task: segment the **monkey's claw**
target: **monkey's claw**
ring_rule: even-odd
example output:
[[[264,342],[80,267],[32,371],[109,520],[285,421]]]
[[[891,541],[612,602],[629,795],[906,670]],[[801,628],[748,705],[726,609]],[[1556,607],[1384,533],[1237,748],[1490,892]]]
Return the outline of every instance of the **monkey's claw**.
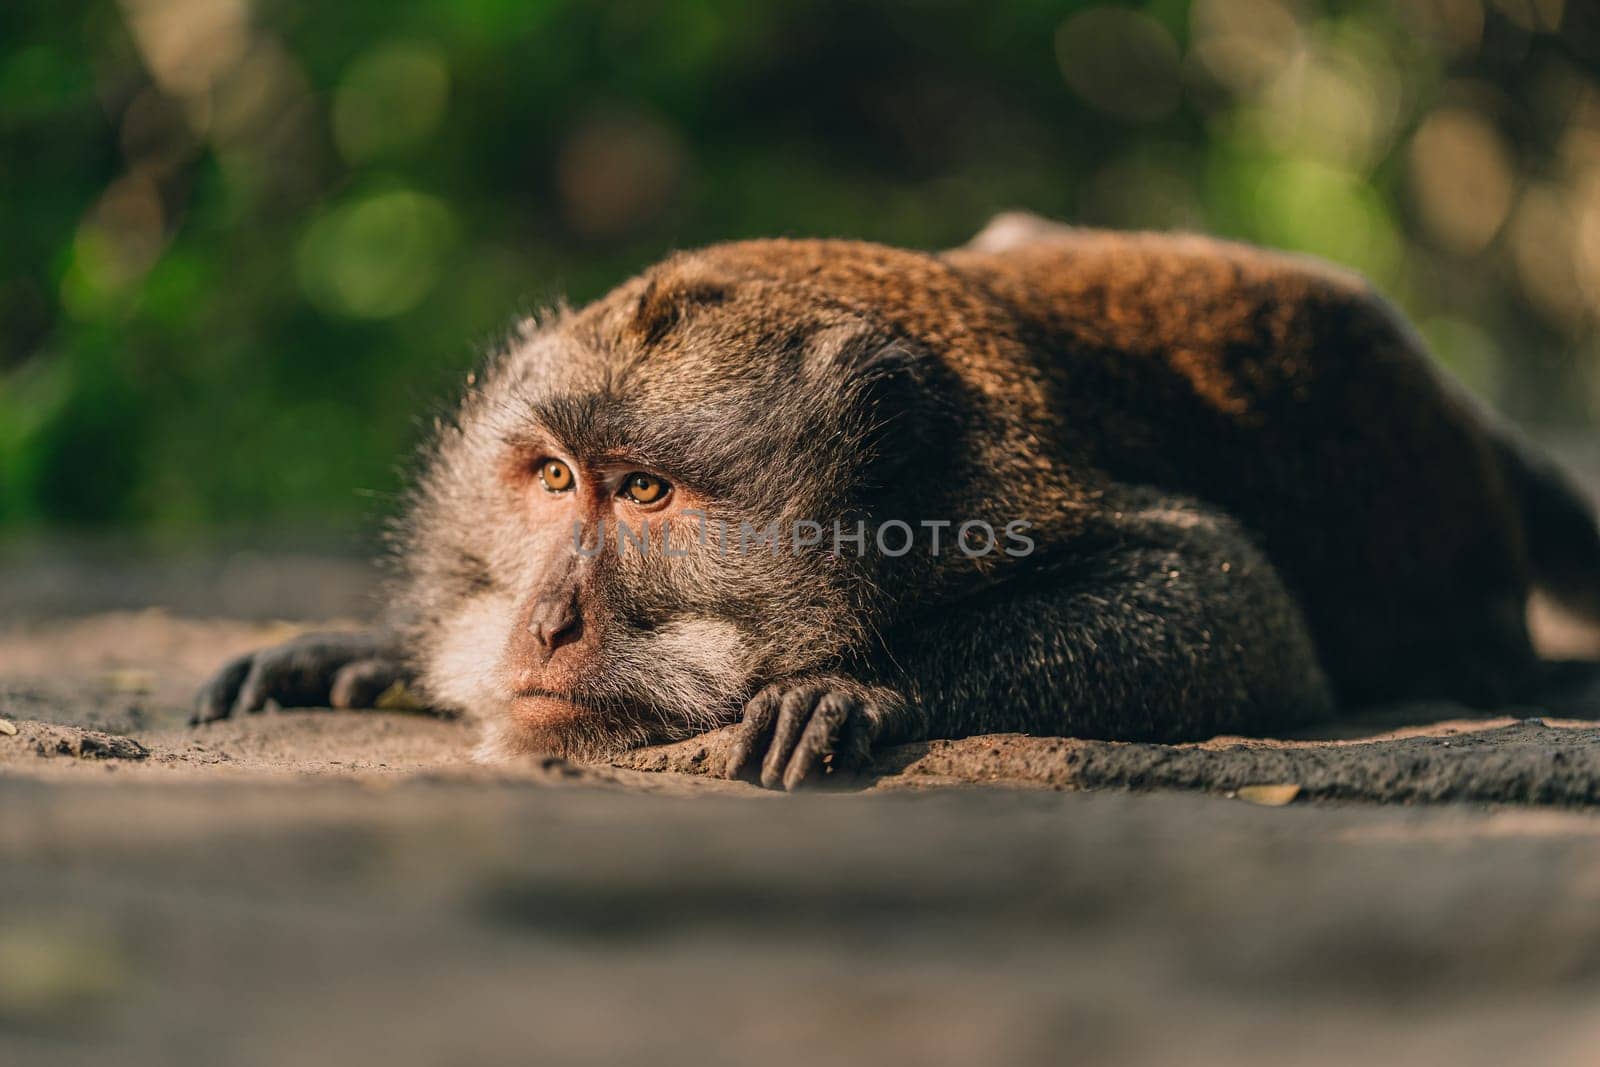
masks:
[[[236,658],[225,665],[198,691],[191,725],[262,710],[269,701],[285,707],[324,707],[357,708],[373,706],[378,697],[397,682],[405,682],[411,673],[394,637],[386,633],[312,633]]]
[[[831,774],[855,772],[870,763],[872,746],[881,734],[889,709],[875,691],[846,683],[825,680],[780,682],[766,687],[747,703],[730,750],[725,773],[728,778],[756,777],[765,788],[792,790]]]

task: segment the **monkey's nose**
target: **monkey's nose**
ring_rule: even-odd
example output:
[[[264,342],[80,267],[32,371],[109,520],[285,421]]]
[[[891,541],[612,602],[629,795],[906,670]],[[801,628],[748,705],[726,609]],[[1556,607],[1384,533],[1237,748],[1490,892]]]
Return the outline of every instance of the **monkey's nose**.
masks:
[[[528,630],[542,648],[549,654],[562,645],[575,640],[581,635],[580,617],[575,596],[543,598],[536,603],[529,617]]]

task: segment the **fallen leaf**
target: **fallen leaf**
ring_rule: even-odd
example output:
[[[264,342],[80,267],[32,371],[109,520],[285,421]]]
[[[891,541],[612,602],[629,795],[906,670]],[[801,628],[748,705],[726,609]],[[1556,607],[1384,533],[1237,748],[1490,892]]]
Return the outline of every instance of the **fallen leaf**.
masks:
[[[374,703],[374,707],[380,710],[399,711],[420,711],[425,709],[425,705],[414,695],[402,681],[396,681],[378,697]]]
[[[147,669],[125,668],[107,671],[102,677],[103,684],[110,692],[140,695],[148,694],[154,690],[157,679],[155,672]]]
[[[1297,784],[1265,784],[1241,787],[1235,792],[1238,798],[1257,805],[1275,807],[1287,805],[1299,795],[1301,787]]]

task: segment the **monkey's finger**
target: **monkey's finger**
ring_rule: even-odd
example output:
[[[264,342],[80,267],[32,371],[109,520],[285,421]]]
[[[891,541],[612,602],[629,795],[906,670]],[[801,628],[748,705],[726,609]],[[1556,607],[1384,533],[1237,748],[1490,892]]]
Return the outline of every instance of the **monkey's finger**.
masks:
[[[771,742],[762,766],[761,783],[765,788],[776,789],[783,783],[785,770],[809,720],[813,709],[822,692],[818,687],[803,687],[790,690],[785,694],[780,705]]]
[[[819,699],[783,775],[783,787],[792,792],[813,777],[820,777],[824,771],[826,758],[834,753],[839,732],[858,705],[847,693],[829,692]]]
[[[379,698],[396,684],[405,682],[407,673],[403,664],[381,659],[363,659],[346,664],[334,674],[329,694],[330,707],[341,709],[365,709],[375,707]]]
[[[271,696],[269,673],[266,657],[257,657],[251,664],[239,690],[230,714],[234,716],[260,711]]]
[[[857,703],[838,731],[834,741],[832,768],[835,773],[856,772],[872,763],[872,752],[881,728],[870,707]]]
[[[327,707],[334,665],[343,661],[330,655],[319,639],[309,637],[295,640],[257,654],[242,684],[232,714],[261,711],[270,699],[283,707]]]
[[[195,709],[190,719],[191,726],[226,718],[230,713],[237,694],[254,660],[254,654],[246,654],[229,661],[203,685],[196,694]]]
[[[779,685],[771,685],[762,690],[746,704],[743,716],[727,752],[724,776],[729,779],[740,778],[756,753],[763,751],[773,728],[784,691]]]

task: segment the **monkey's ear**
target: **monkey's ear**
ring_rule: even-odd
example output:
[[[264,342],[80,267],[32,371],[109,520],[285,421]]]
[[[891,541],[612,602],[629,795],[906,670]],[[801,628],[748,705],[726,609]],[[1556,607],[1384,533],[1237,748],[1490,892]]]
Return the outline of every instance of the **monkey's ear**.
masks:
[[[699,269],[691,271],[669,261],[648,280],[627,327],[628,332],[641,346],[650,346],[658,343],[696,309],[720,305],[731,297],[734,283],[731,279]]]
[[[924,361],[922,353],[910,343],[870,324],[851,322],[825,327],[812,334],[805,349],[802,372],[809,381],[827,385],[850,384],[871,388],[891,387],[895,382],[913,382],[920,379],[920,371]]]
[[[929,446],[930,429],[926,423],[929,364],[926,353],[909,341],[863,322],[826,328],[811,335],[802,370],[816,394],[829,397],[829,405],[839,416],[847,436],[871,461],[864,477],[876,484],[887,482],[901,465]]]

